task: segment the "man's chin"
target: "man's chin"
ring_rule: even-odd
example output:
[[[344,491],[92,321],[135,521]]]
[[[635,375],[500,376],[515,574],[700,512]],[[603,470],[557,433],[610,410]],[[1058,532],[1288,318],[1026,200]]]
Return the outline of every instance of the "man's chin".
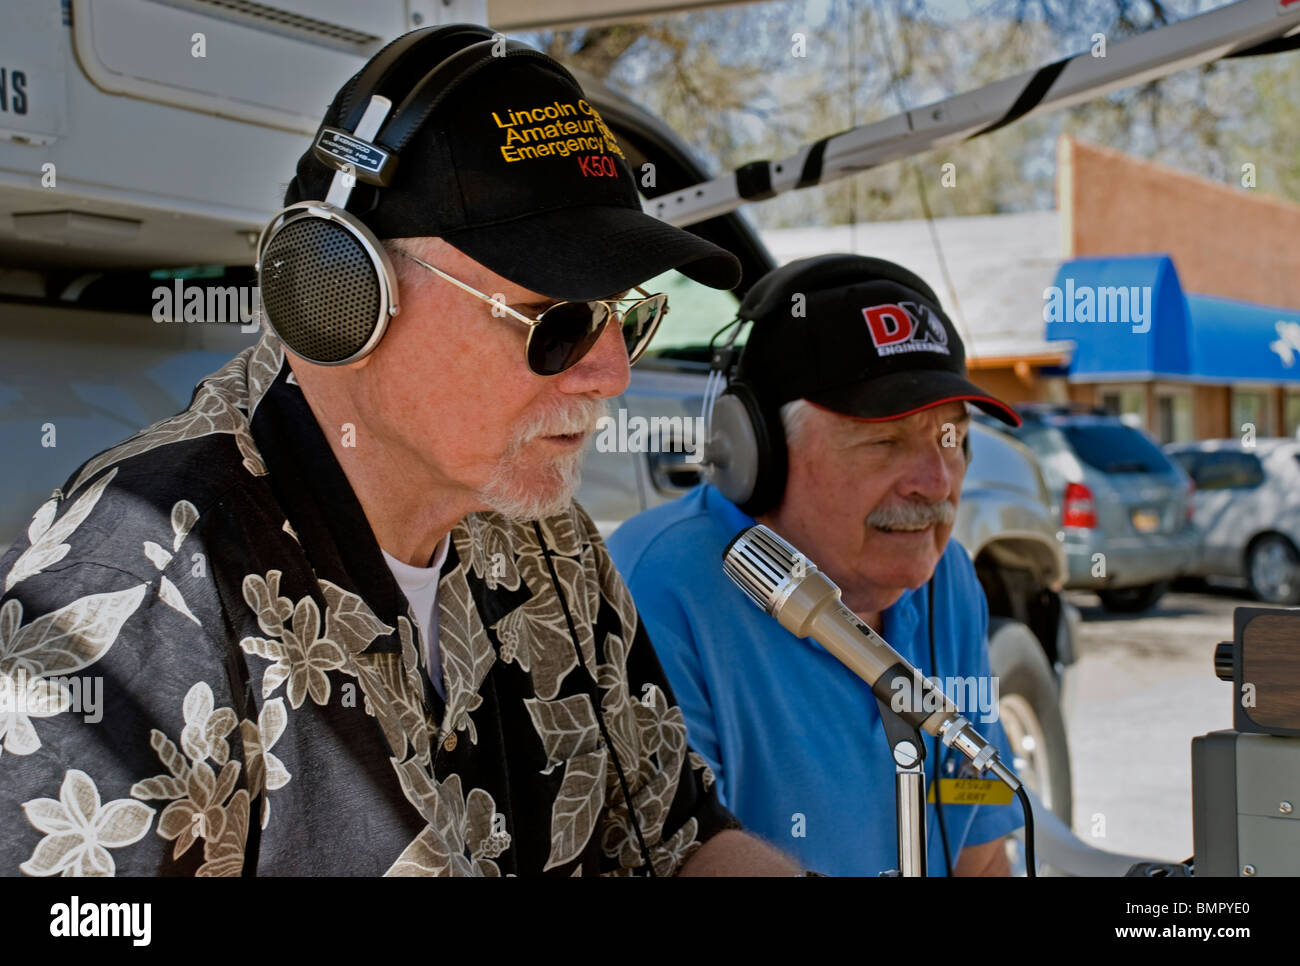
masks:
[[[480,495],[487,508],[515,522],[526,522],[552,516],[566,511],[575,497],[581,482],[581,463],[580,458],[572,468],[557,460],[536,475],[526,476],[520,473],[502,474],[490,481]]]
[[[906,561],[907,565],[891,567],[889,585],[901,588],[917,589],[930,579],[941,558],[951,528],[943,528],[945,532],[937,535],[933,527],[922,531],[907,533],[891,533],[875,530],[875,537],[864,550],[867,555],[900,563]],[[941,535],[943,540],[942,546],[936,543]]]

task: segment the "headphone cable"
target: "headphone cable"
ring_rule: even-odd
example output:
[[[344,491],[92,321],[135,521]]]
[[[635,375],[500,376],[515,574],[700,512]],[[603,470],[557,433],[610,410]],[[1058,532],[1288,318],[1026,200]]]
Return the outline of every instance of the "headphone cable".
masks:
[[[650,877],[657,877],[639,823],[626,777],[614,743],[607,731],[598,694],[589,691],[588,696],[591,700],[600,732],[610,753],[625,799],[644,863]],[[534,520],[532,524],[545,560],[553,586],[559,598],[579,665],[586,671],[575,625],[551,558],[552,552],[543,535],[538,521]]]

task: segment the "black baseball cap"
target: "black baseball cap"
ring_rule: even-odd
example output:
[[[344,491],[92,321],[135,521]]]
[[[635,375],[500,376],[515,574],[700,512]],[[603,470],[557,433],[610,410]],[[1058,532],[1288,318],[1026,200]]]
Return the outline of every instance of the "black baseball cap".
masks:
[[[513,46],[502,56],[493,56],[486,41],[482,59],[456,74],[426,120],[400,152],[392,182],[383,188],[357,183],[347,207],[381,239],[437,235],[502,277],[548,297],[575,300],[608,297],[673,268],[704,285],[728,290],[740,282],[741,265],[734,255],[688,231],[670,225],[643,212],[634,173],[618,141],[575,80],[558,62],[536,50]],[[304,199],[324,199],[335,172],[307,150],[301,157],[284,199],[286,206]],[[337,127],[357,76],[337,93],[323,124]],[[394,92],[395,102],[410,91]],[[425,62],[419,73],[435,66]]]
[[[741,305],[740,316],[754,323],[738,364],[737,377],[751,386],[764,407],[772,411],[795,399],[805,399],[823,408],[864,421],[895,420],[950,401],[967,401],[1013,427],[1021,422],[1011,407],[977,387],[968,378],[962,341],[929,285],[906,269],[886,260],[854,255],[835,255],[796,260],[759,280]]]

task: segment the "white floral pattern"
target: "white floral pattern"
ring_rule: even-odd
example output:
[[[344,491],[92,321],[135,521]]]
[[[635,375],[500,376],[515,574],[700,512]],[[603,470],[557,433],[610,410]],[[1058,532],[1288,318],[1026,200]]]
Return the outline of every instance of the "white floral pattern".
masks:
[[[115,468],[97,481],[56,521],[55,517],[62,495],[58,490],[35,514],[27,532],[30,545],[17,559],[6,576],[3,590],[7,591],[20,581],[40,573],[47,567],[64,559],[72,547],[66,541],[77,528],[91,513],[116,474]]]
[[[493,823],[496,807],[491,795],[481,789],[472,789],[467,796],[462,793],[460,775],[453,775],[444,782],[422,781],[407,790],[408,797],[418,800],[429,824],[403,852],[384,875],[391,876],[459,875],[500,876],[500,868],[494,860],[508,848],[511,840],[508,832],[494,832]],[[404,776],[421,776],[417,769],[398,772]]]
[[[103,805],[95,782],[81,770],[72,769],[65,773],[58,799],[42,798],[24,803],[23,810],[29,822],[46,835],[37,846],[31,858],[19,867],[25,874],[36,876],[112,876],[115,872],[115,862],[108,850],[125,847],[143,839],[153,821],[154,809],[137,801],[122,798]]]
[[[0,691],[20,698],[25,695],[31,704],[17,704],[0,715],[0,725],[5,735],[5,750],[29,756],[41,746],[29,717],[50,717],[70,709],[71,697],[66,688],[40,684],[40,678],[68,675],[81,670],[102,658],[115,641],[123,625],[143,600],[147,585],[110,593],[86,595],[21,627],[23,604],[13,597],[0,604]]]
[[[159,817],[157,835],[173,844],[172,859],[182,858],[197,841],[203,840],[205,862],[195,871],[198,876],[238,875],[242,873],[244,849],[247,840],[250,794],[248,789],[235,789],[241,769],[239,761],[232,759],[227,737],[235,728],[235,716],[231,708],[214,708],[212,689],[204,682],[198,682],[187,691],[182,710],[186,724],[182,733],[182,751],[162,732],[154,728],[149,741],[168,773],[134,783],[130,795],[141,800],[171,800]],[[218,773],[206,762],[209,758],[221,766]]]
[[[270,797],[265,792],[282,788],[291,780],[291,774],[280,759],[270,750],[284,733],[288,723],[288,715],[281,697],[266,702],[261,711],[257,723],[244,719],[240,724],[245,753],[248,793],[253,799],[262,794],[261,827],[265,828],[269,824],[270,812]]]

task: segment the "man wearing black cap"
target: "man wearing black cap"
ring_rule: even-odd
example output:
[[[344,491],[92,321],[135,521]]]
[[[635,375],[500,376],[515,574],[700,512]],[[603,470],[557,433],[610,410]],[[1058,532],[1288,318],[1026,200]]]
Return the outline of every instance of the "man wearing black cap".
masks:
[[[0,772],[0,866],[6,874],[621,874],[796,873],[797,865],[745,834],[717,800],[634,607],[589,518],[572,501],[581,449],[607,398],[621,392],[665,305],[653,292],[622,299],[639,282],[673,266],[718,288],[738,282],[738,263],[723,250],[644,215],[619,145],[568,73],[544,55],[442,30],[402,37],[376,56],[397,126],[410,88],[441,60],[467,51],[463,69],[413,107],[424,123],[377,145],[401,158],[386,186],[361,186],[346,204],[392,260],[398,314],[340,365],[336,350],[367,318],[312,299],[338,280],[294,246],[264,248],[262,278],[270,325],[256,344],[199,384],[189,409],[88,460],[39,510],[0,564],[0,684],[18,709],[5,717]],[[361,72],[336,96],[319,135],[375,158],[375,144],[336,125],[369,102]],[[327,198],[340,173],[309,149],[285,202]],[[95,681],[103,701],[85,707]],[[328,263],[338,245],[311,256]]]
[[[840,587],[847,605],[928,676],[976,684],[949,697],[992,694],[986,640],[988,608],[968,555],[950,536],[967,463],[968,402],[1014,425],[1016,414],[967,380],[962,342],[929,287],[911,272],[884,260],[845,255],[793,262],[756,283],[739,314],[754,323],[727,394],[714,406],[713,431],[737,438],[710,440],[739,463],[743,435],[765,448],[754,474],[713,476],[736,502],[709,484],[627,521],[609,540],[610,550],[646,619],[651,639],[686,716],[690,743],[712,767],[722,801],[750,828],[826,874],[873,875],[898,866],[894,770],[875,698],[868,687],[814,641],[798,639],[755,606],[722,572],[720,557],[734,535],[759,521],[783,536]],[[1022,823],[1018,807],[993,805],[998,788],[978,786],[988,804],[941,804],[942,825],[929,805],[927,866],[930,874],[1009,874],[1003,838]],[[729,397],[752,400],[754,436],[739,433],[718,416]],[[927,779],[958,777],[956,756],[927,737]],[[993,708],[962,707],[968,718],[1010,758]]]

